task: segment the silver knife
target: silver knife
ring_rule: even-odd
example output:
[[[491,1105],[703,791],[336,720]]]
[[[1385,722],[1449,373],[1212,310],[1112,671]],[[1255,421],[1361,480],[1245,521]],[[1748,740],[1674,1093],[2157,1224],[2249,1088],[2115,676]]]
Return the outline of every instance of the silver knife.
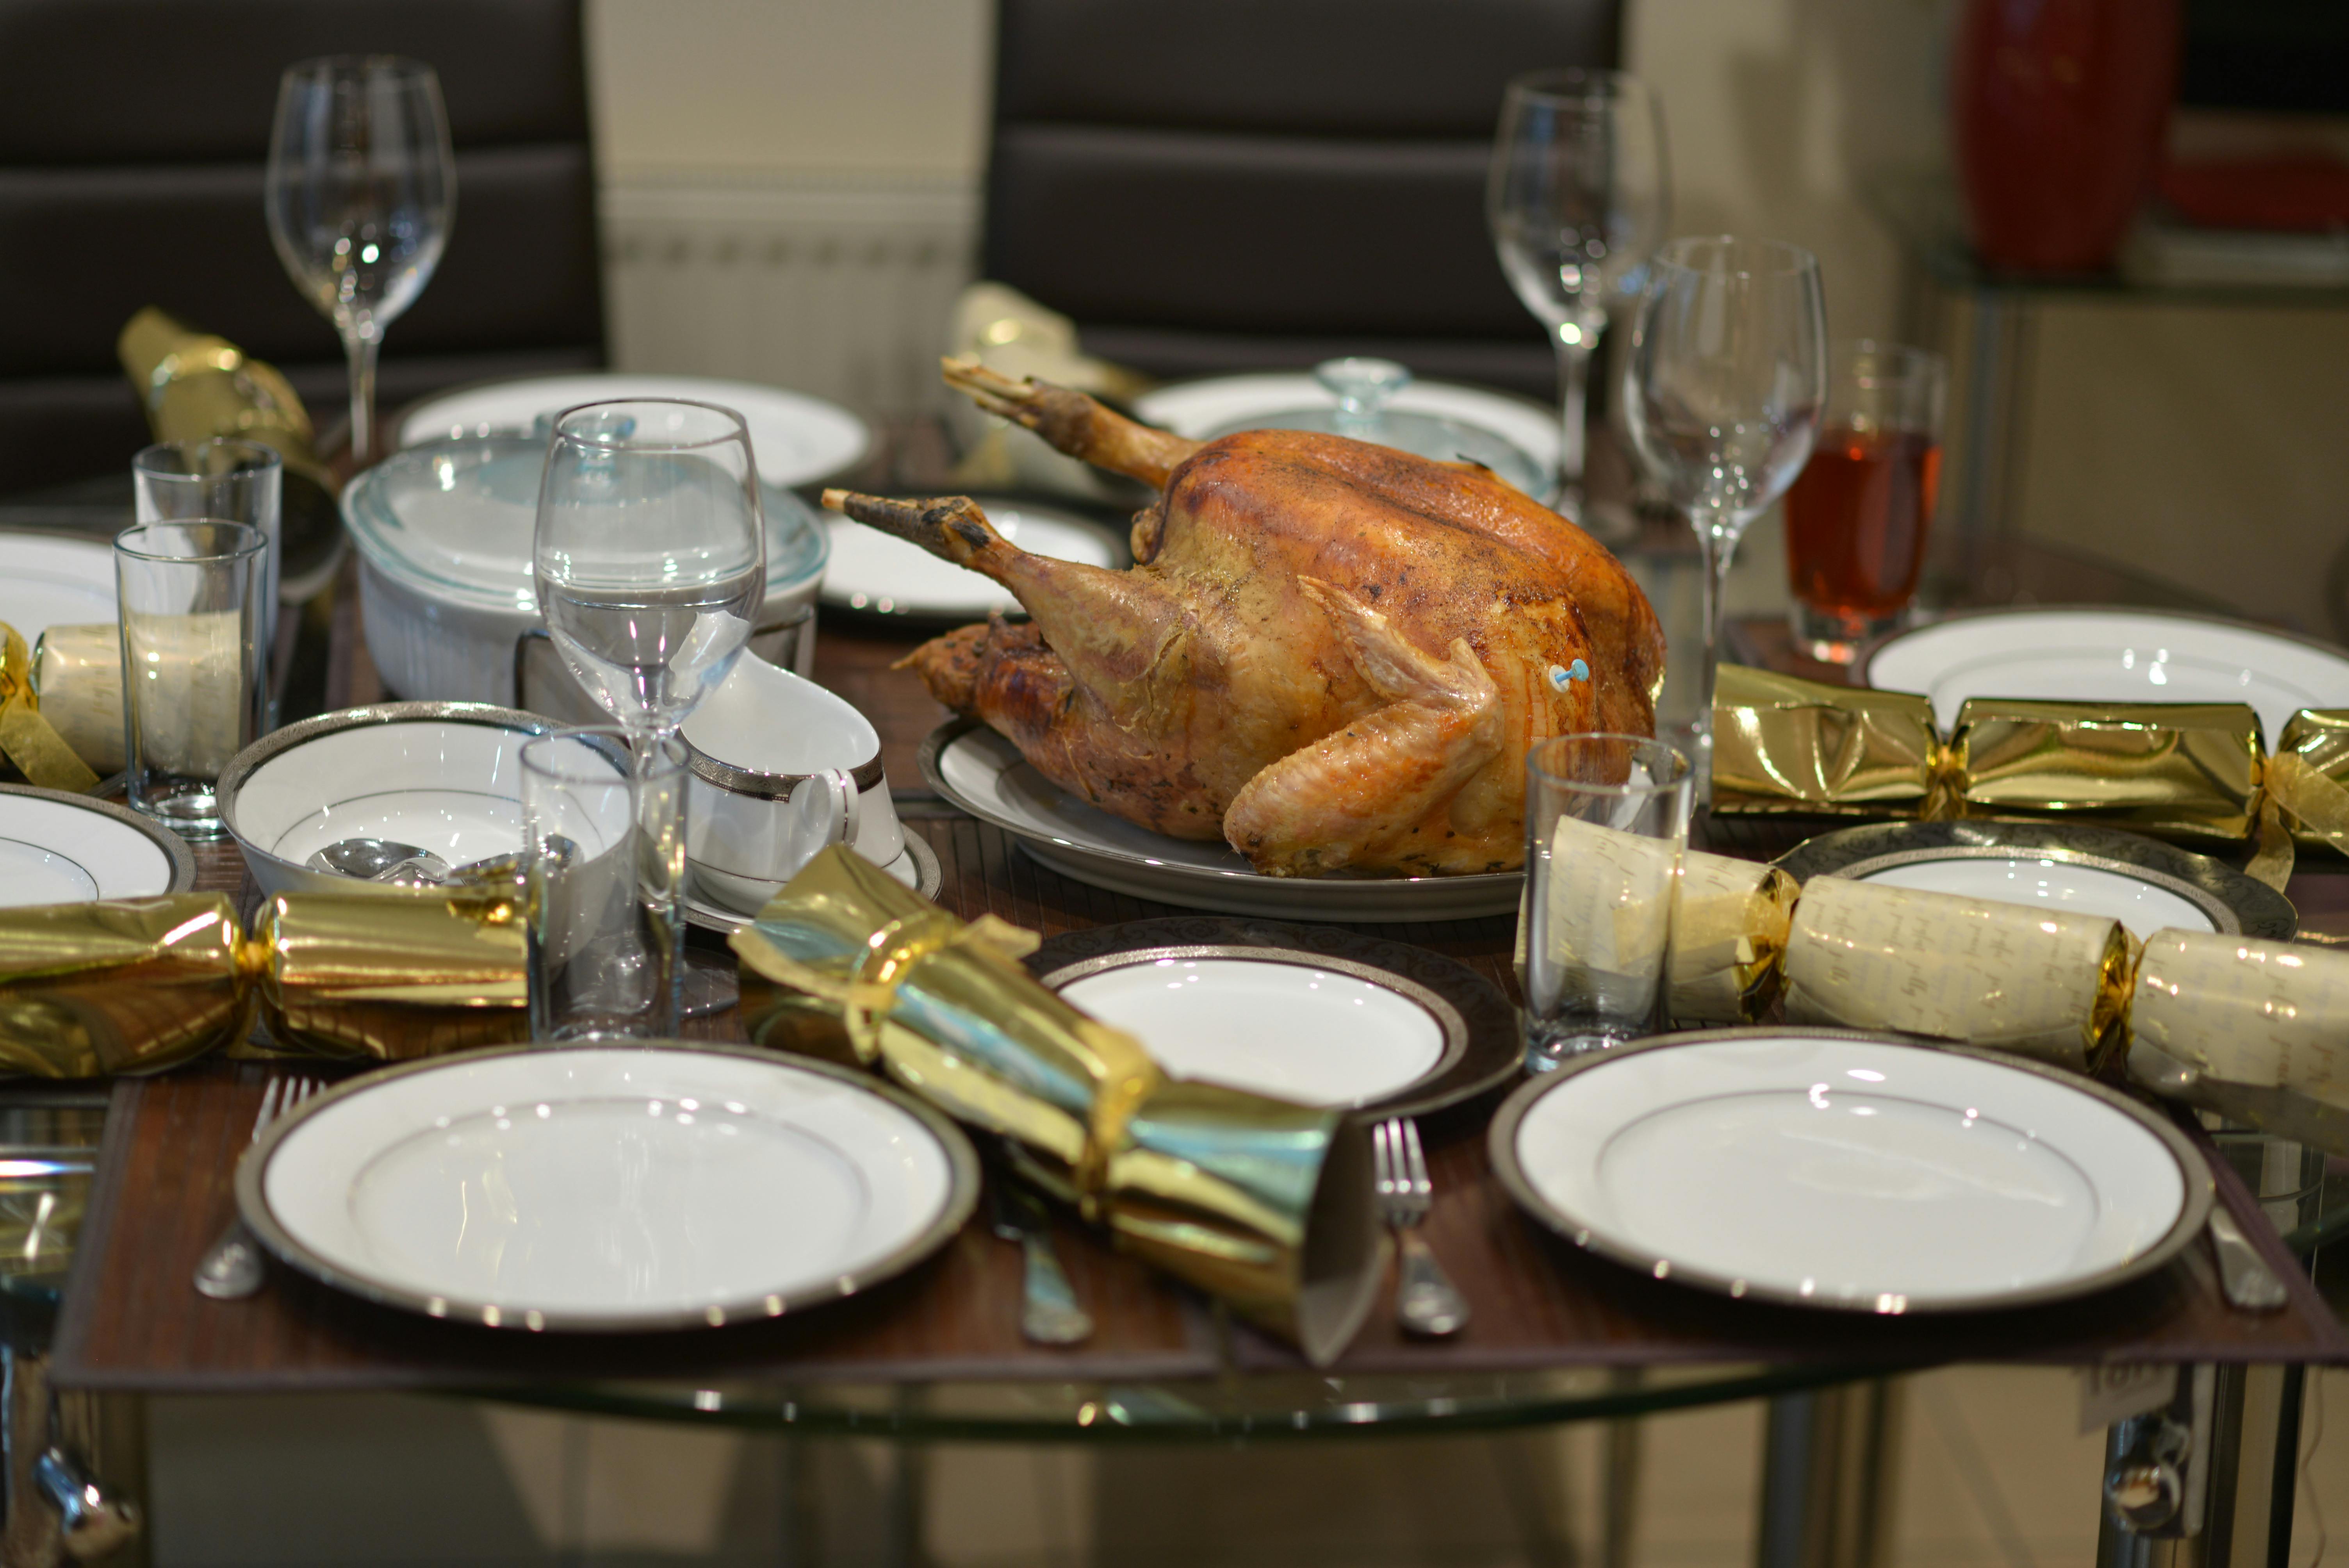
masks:
[[[1077,1304],[1072,1287],[1057,1255],[1048,1213],[1040,1199],[1019,1185],[1005,1170],[991,1171],[988,1181],[991,1228],[999,1239],[1019,1243],[1023,1249],[1024,1271],[1021,1329],[1029,1340],[1044,1345],[1069,1345],[1085,1340],[1093,1331],[1092,1318]]]

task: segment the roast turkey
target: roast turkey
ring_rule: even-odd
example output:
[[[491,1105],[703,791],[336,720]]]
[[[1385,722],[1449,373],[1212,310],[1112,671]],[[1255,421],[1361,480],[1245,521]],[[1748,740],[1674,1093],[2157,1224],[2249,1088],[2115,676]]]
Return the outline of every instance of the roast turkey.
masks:
[[[1015,596],[1032,619],[968,626],[926,644],[906,661],[940,701],[999,730],[1044,776],[1108,812],[1183,840],[1226,840],[1262,873],[1302,876],[1464,874],[1521,865],[1524,754],[1544,737],[1591,729],[1651,735],[1665,653],[1658,617],[1619,562],[1577,527],[1477,466],[1441,462],[1330,434],[1264,429],[1199,443],[1133,422],[1078,393],[948,360],[949,383],[1073,456],[1146,482],[1161,493],[1133,522],[1133,568],[1120,572],[1028,553],[1006,541],[968,498],[901,500],[827,490],[824,504],[993,579]]]

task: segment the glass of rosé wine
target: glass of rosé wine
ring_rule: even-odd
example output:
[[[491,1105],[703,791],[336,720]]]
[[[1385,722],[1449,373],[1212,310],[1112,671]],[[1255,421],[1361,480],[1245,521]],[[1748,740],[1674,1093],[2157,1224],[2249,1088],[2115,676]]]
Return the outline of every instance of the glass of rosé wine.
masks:
[[[1936,503],[1947,371],[1940,356],[1920,349],[1864,339],[1834,344],[1829,351],[1827,409],[1807,462],[1785,498],[1794,634],[1799,648],[1823,662],[1850,663],[1866,642],[1897,627],[1914,597]]]

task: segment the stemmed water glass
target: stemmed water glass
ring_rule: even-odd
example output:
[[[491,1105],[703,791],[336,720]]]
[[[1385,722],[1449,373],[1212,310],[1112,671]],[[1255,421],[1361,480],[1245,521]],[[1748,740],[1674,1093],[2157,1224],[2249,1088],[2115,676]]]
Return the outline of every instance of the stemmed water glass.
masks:
[[[1812,253],[1788,243],[1721,236],[1674,240],[1656,255],[1636,325],[1624,376],[1627,425],[1639,462],[1695,528],[1703,566],[1704,641],[1696,723],[1700,789],[1709,776],[1712,707],[1723,626],[1723,589],[1737,542],[1754,520],[1789,488],[1811,453],[1826,395],[1825,309],[1817,263]]]
[[[750,435],[740,413],[709,404],[647,398],[574,407],[554,421],[538,502],[533,550],[536,599],[554,645],[579,684],[626,729],[634,778],[632,837],[612,874],[627,882],[639,915],[612,940],[612,951],[588,954],[614,998],[585,998],[606,1015],[652,1017],[654,1032],[673,1032],[682,955],[683,794],[669,759],[681,722],[723,681],[756,626],[765,591],[764,523]],[[533,902],[576,848],[540,824],[526,824]]]
[[[1588,372],[1590,355],[1607,325],[1609,302],[1638,294],[1643,266],[1669,228],[1670,181],[1661,104],[1638,78],[1612,71],[1568,69],[1520,77],[1507,87],[1488,175],[1486,211],[1501,266],[1524,305],[1548,329],[1557,358],[1562,419],[1557,507],[1584,523],[1582,500]]]
[[[457,181],[449,129],[437,77],[428,65],[390,57],[336,57],[298,62],[282,77],[265,179],[264,207],[272,240],[291,279],[342,335],[349,367],[351,451],[362,464],[372,457],[376,360],[384,327],[409,306],[431,277],[453,224]]]

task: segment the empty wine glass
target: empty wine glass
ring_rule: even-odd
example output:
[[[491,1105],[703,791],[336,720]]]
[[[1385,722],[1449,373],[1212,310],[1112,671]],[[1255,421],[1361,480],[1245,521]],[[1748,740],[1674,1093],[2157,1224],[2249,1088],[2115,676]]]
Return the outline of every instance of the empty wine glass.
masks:
[[[684,400],[645,399],[586,405],[555,420],[538,501],[534,538],[534,570],[539,609],[568,667],[594,699],[635,735],[669,735],[725,677],[756,624],[765,591],[764,528],[754,459],[746,425],[738,412]]]
[[[1667,231],[1670,207],[1668,163],[1661,104],[1638,78],[1604,70],[1567,69],[1520,77],[1507,87],[1488,174],[1487,219],[1503,269],[1522,303],[1549,331],[1557,357],[1562,419],[1556,507],[1581,523],[1588,367],[1592,350],[1606,328],[1609,302],[1638,294],[1644,264]]]
[[[449,129],[437,77],[429,65],[390,57],[336,57],[299,62],[282,77],[265,179],[264,207],[272,240],[290,277],[342,335],[349,367],[351,451],[362,464],[372,456],[376,358],[384,327],[409,306],[432,275],[453,223],[457,179]]]
[[[1788,243],[1721,237],[1675,239],[1659,253],[1651,266],[1624,373],[1627,425],[1639,462],[1696,530],[1703,567],[1704,641],[1695,726],[1700,789],[1710,775],[1711,713],[1723,623],[1723,588],[1737,542],[1750,523],[1792,484],[1812,450],[1826,393],[1825,309],[1817,264],[1812,253]]]
[[[536,602],[569,671],[626,734],[629,830],[625,855],[605,861],[614,878],[597,895],[622,901],[606,912],[615,935],[581,974],[565,980],[570,1006],[585,1006],[616,1032],[673,1033],[679,1012],[683,956],[686,799],[675,731],[704,697],[721,684],[757,625],[766,587],[763,517],[749,432],[740,413],[708,404],[646,398],[584,406],[554,420],[538,501],[533,549]],[[555,841],[534,832],[526,851],[533,898],[566,875],[548,859]],[[533,990],[533,1020],[543,1020],[546,997]]]

